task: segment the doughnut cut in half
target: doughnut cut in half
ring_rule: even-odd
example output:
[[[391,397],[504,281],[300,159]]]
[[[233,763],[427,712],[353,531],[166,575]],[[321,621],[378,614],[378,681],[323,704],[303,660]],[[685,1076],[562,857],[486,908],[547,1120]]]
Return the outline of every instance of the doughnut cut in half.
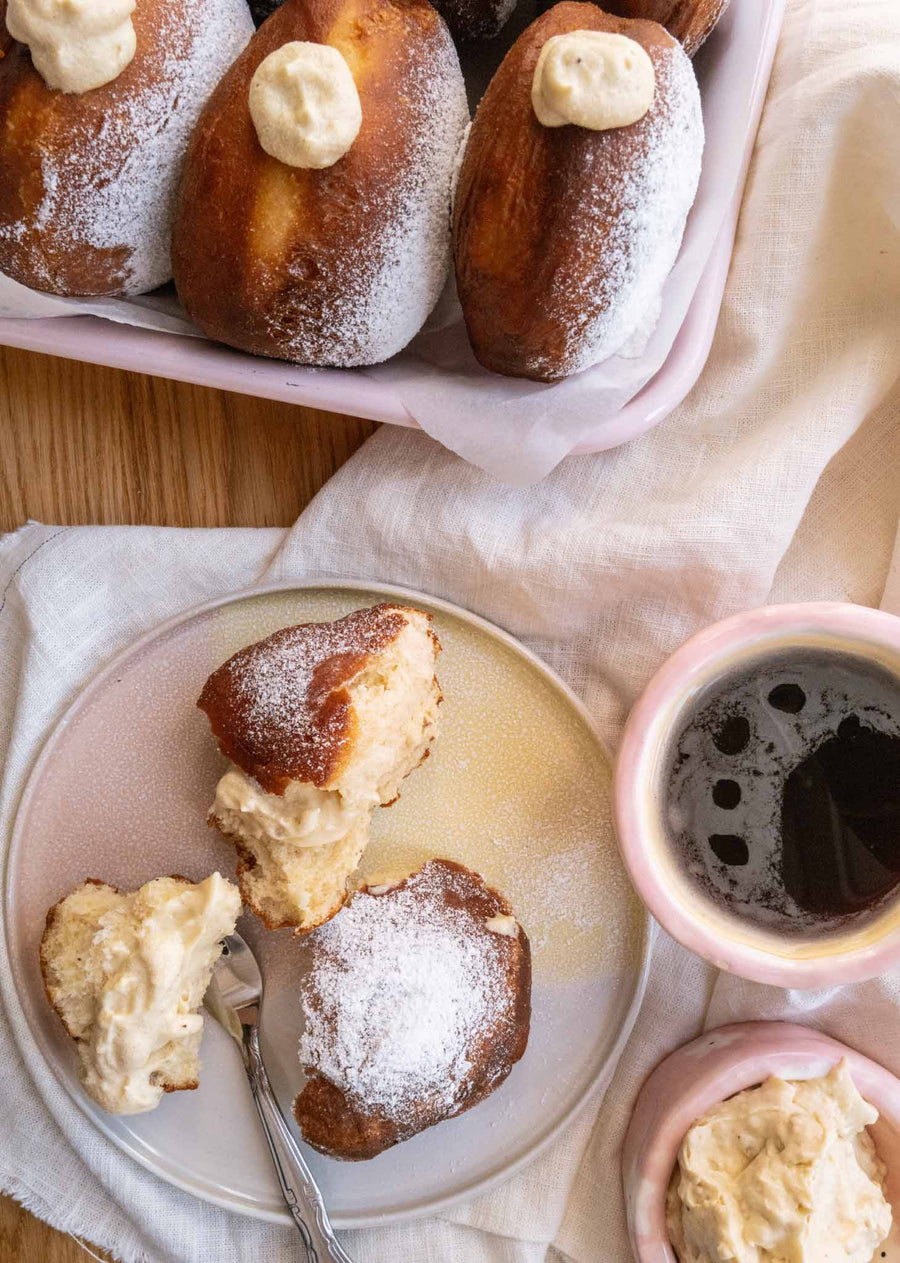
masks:
[[[233,764],[218,784],[208,820],[238,849],[238,880],[244,900],[270,928],[290,927],[307,932],[335,915],[346,899],[348,879],[357,867],[369,837],[369,822],[373,809],[395,801],[404,778],[426,758],[435,735],[441,694],[434,667],[440,648],[429,615],[410,607],[385,604],[354,612],[332,623],[314,623],[285,628],[237,653],[208,678],[199,700],[223,753]]]
[[[49,909],[40,948],[40,963],[47,997],[77,1048],[79,1077],[90,1095],[110,1114],[135,1114],[156,1108],[164,1093],[197,1088],[199,1079],[202,1020],[199,1010],[224,938],[233,932],[242,906],[237,888],[216,872],[198,885],[178,876],[154,879],[135,891],[126,893],[100,881],[89,879]]]

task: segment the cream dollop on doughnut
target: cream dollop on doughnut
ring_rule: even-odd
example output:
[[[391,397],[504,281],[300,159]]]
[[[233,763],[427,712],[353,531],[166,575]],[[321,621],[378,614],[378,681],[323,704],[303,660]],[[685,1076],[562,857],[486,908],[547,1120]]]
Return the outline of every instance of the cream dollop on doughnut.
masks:
[[[652,104],[655,88],[655,70],[649,55],[639,43],[623,35],[605,31],[578,30],[549,38],[543,45],[535,69],[532,85],[532,99],[535,115],[542,125],[553,128],[573,124],[593,130],[606,130],[635,123],[645,116]]]
[[[249,91],[250,113],[261,145],[268,154],[293,167],[319,169],[330,167],[348,151],[357,137],[362,121],[360,98],[348,64],[340,52],[332,46],[302,41],[288,42],[264,59],[254,74]]]
[[[14,39],[28,46],[33,64],[49,87],[69,93],[81,94],[115,80],[132,60],[136,50],[136,38],[131,18],[136,0],[9,0],[6,17],[7,30]]]

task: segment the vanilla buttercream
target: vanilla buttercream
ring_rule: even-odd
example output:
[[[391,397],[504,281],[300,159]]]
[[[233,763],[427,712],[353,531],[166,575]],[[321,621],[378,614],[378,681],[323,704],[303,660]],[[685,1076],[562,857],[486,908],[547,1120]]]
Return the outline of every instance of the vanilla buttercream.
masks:
[[[41,948],[50,998],[78,1043],[79,1075],[91,1096],[111,1114],[134,1114],[155,1108],[167,1088],[196,1086],[203,1019],[198,1011],[223,939],[233,931],[241,906],[239,891],[216,872],[196,886],[183,878],[166,877],[150,881],[135,892],[120,892],[109,886],[86,883],[55,907]]]
[[[669,1190],[666,1226],[681,1263],[869,1263],[892,1227],[892,1214],[883,1189],[885,1171],[866,1128],[878,1120],[878,1112],[859,1095],[844,1061],[826,1077],[794,1082],[774,1077],[723,1102],[697,1121],[685,1136]]]
[[[328,45],[293,40],[265,57],[254,74],[249,89],[249,109],[260,143],[266,152],[285,164],[299,168],[323,169],[334,165],[351,147],[358,134],[362,120],[360,98],[349,66],[339,50]]]
[[[27,45],[34,65],[49,87],[69,93],[81,94],[115,80],[132,60],[136,50],[136,36],[131,16],[135,7],[135,0],[9,0],[6,15],[7,29],[13,38]]]
[[[367,807],[353,809],[338,790],[323,790],[308,782],[291,780],[282,795],[268,793],[240,769],[233,765],[218,782],[211,814],[227,834],[269,843],[273,842],[302,847],[315,847],[330,844],[345,836],[359,816],[368,814]]]
[[[652,103],[655,90],[655,72],[653,63],[645,49],[636,41],[617,33],[589,30],[578,30],[549,38],[541,49],[532,80],[532,99],[535,115],[542,126],[555,127],[573,124],[593,130],[607,130],[635,123],[645,116]]]

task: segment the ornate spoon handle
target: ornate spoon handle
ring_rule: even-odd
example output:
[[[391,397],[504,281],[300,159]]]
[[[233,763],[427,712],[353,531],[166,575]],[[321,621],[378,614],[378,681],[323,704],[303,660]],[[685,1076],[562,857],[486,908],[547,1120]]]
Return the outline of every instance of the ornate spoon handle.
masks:
[[[334,1236],[321,1194],[302,1154],[286,1124],[273,1093],[260,1053],[257,1027],[244,1027],[245,1066],[255,1102],[266,1136],[284,1198],[306,1248],[306,1263],[353,1263]]]

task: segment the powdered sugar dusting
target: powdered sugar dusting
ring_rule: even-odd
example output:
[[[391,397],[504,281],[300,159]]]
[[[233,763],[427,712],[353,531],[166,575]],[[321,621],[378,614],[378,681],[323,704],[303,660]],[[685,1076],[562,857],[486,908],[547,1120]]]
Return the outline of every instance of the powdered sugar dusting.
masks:
[[[129,295],[147,292],[171,278],[170,240],[175,198],[184,153],[202,107],[223,74],[248,41],[254,28],[244,0],[182,0],[178,3],[159,5],[155,37],[164,53],[156,82],[132,94],[116,93],[116,82],[110,88],[113,104],[98,127],[83,122],[63,132],[58,149],[44,151],[41,161],[43,196],[30,218],[0,225],[0,239],[23,244],[33,232],[50,232],[70,250],[83,247],[124,252],[116,292]],[[28,265],[50,289],[65,291],[68,287],[38,242],[28,249]]]
[[[620,180],[612,182],[600,149],[585,149],[585,161],[597,168],[582,220],[583,230],[577,250],[570,255],[571,264],[553,280],[559,294],[550,293],[550,305],[580,313],[569,325],[562,359],[565,373],[576,372],[603,361],[623,349],[647,321],[647,312],[659,314],[661,290],[677,258],[687,217],[699,183],[704,134],[699,88],[690,62],[680,46],[674,45],[655,53],[656,92],[653,106],[640,125],[640,150],[632,162],[623,167]],[[532,370],[559,375],[560,364],[537,354],[528,364]],[[598,278],[595,260],[601,257],[603,272]]]
[[[396,605],[376,605],[369,609],[356,610],[334,623],[310,623],[284,628],[236,653],[207,679],[197,705],[208,715],[225,754],[270,792],[283,793],[285,778],[298,778],[322,786],[329,781],[347,734],[349,705],[334,693],[355,678],[375,654],[386,648],[403,630],[413,614]]]
[[[447,901],[446,892],[454,877],[441,864],[427,864],[403,886],[381,897],[360,892],[346,909],[314,934],[312,967],[300,994],[307,1021],[300,1042],[300,1062],[340,1087],[351,1100],[367,1109],[378,1109],[402,1124],[425,1106],[447,1115],[466,1099],[474,1055],[503,1019],[511,1020],[512,997],[506,981],[506,958],[513,940],[483,931],[483,920]]]
[[[237,669],[231,673],[247,736],[255,746],[263,746],[276,732],[280,741],[287,732],[289,739],[302,739],[313,732],[314,717],[310,703],[310,689],[315,669],[326,657],[336,653],[363,653],[364,649],[359,642],[353,650],[342,635],[328,629],[311,638],[303,628],[290,629],[279,637],[250,648]],[[320,734],[327,741],[328,732]]]
[[[410,129],[410,145],[396,171],[394,181],[376,206],[362,206],[385,228],[372,236],[364,251],[333,253],[329,258],[328,297],[320,287],[310,286],[303,269],[290,271],[289,296],[277,314],[267,316],[269,330],[285,357],[316,365],[358,366],[379,363],[399,352],[419,331],[441,294],[450,266],[449,190],[460,140],[469,119],[464,83],[453,41],[442,24],[425,57],[412,55],[403,64],[405,112],[418,123]]]
[[[398,607],[383,605],[357,611],[335,622],[308,624],[286,628],[238,652],[209,679],[199,702],[204,709],[214,709],[218,695],[226,695],[244,750],[265,764],[273,758],[284,765],[301,763],[320,781],[328,773],[334,749],[344,733],[345,717],[341,710],[322,710],[325,693],[317,697],[313,687],[316,670],[330,659],[345,658],[348,665],[346,676],[352,677],[355,667],[389,643],[401,631],[407,616]]]
[[[640,953],[643,913],[619,858],[611,817],[610,763],[566,699],[548,687],[541,673],[480,630],[439,611],[433,624],[441,642],[441,730],[430,757],[405,784],[401,799],[391,808],[374,813],[372,840],[362,859],[361,880],[412,871],[438,852],[475,870],[508,898],[529,936],[536,978],[586,987],[629,972]],[[303,620],[331,620],[380,597],[373,593],[321,590],[277,594],[232,606],[214,645],[219,659],[283,626]]]

